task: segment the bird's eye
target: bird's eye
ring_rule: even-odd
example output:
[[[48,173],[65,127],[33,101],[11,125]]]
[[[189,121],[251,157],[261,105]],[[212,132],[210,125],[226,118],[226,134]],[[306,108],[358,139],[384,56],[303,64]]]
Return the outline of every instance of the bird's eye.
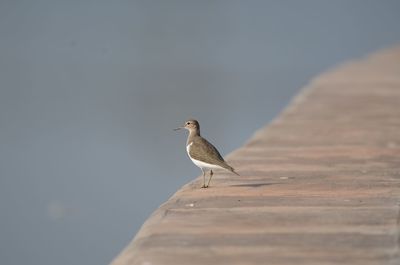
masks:
[[[190,122],[185,123],[188,125],[190,125]]]

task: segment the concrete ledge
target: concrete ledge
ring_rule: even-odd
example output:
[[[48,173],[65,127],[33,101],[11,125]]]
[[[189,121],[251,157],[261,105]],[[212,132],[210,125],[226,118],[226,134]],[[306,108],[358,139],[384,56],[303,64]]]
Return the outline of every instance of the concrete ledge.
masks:
[[[181,189],[156,211],[145,223],[130,245],[113,261],[112,265],[249,264],[400,264],[400,46],[374,54],[365,59],[346,64],[313,80],[278,118],[255,134],[246,145],[232,153],[228,158],[242,176],[238,177],[224,172],[217,172],[209,189],[199,189],[202,179],[198,178]]]

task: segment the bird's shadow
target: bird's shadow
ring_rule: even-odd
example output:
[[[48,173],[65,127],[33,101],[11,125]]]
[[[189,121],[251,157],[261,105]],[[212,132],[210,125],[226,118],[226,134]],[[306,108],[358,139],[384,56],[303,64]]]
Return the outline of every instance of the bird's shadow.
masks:
[[[239,187],[251,187],[256,188],[266,186],[274,185],[279,184],[283,184],[281,183],[276,183],[278,182],[273,183],[269,182],[260,182],[256,183],[252,183],[238,184],[233,184],[228,186]]]

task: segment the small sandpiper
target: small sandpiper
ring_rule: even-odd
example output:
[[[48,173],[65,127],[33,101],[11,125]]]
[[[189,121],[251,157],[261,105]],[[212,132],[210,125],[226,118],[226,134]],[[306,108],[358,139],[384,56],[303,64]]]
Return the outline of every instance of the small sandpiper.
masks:
[[[184,126],[176,128],[175,130],[186,129],[190,132],[187,139],[186,146],[187,153],[192,162],[202,170],[203,174],[203,184],[202,188],[208,188],[213,174],[213,169],[225,169],[237,175],[239,175],[232,167],[228,165],[215,147],[205,139],[200,136],[200,126],[197,120],[187,120]],[[210,170],[210,177],[206,186],[205,180],[206,170]]]

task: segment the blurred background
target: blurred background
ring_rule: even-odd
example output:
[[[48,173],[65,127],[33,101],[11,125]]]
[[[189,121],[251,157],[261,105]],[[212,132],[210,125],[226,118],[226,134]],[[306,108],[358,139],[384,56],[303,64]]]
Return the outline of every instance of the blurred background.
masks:
[[[203,135],[216,145],[224,155],[239,147],[259,128],[270,122],[311,78],[347,60],[361,57],[371,52],[400,42],[400,1],[374,0],[232,1],[117,1],[1,0],[0,6],[0,263],[10,265],[24,264],[51,265],[83,264],[92,265],[109,263],[133,237],[147,217],[182,185],[194,179],[200,172],[185,155],[186,133],[171,131],[192,116],[200,120]]]

